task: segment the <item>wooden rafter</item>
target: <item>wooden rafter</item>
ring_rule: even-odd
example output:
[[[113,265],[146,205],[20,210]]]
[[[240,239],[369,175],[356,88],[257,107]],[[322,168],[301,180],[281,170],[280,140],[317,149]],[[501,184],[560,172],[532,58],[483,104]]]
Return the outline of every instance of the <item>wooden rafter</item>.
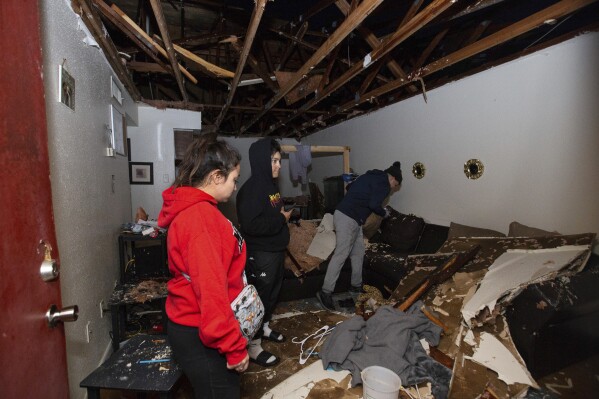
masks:
[[[284,124],[288,123],[302,112],[313,107],[324,98],[347,83],[351,79],[367,68],[379,59],[388,53],[407,38],[431,21],[454,3],[453,0],[434,0],[430,5],[405,24],[400,27],[392,36],[386,39],[370,53],[368,55],[369,62],[357,63],[334,82],[328,85],[318,97],[313,99],[304,105],[298,113],[294,114],[283,123],[273,125],[268,133],[271,133]],[[399,81],[406,81],[400,77]],[[412,83],[408,80],[407,84]]]
[[[425,77],[481,52],[510,40],[542,25],[549,19],[558,19],[592,3],[598,0],[563,0],[561,1],[492,34],[466,47],[460,49],[454,52],[428,64],[415,73],[413,77]],[[378,97],[395,90],[409,82],[398,79],[385,85],[370,91],[357,101],[349,101],[338,108],[339,112],[345,112],[364,102],[369,98],[374,97]],[[338,113],[332,113],[325,118],[329,119]]]
[[[117,14],[121,16],[123,20],[130,25],[130,27],[137,31],[152,47],[166,58],[168,59],[168,54],[164,48],[159,44],[154,41],[151,37],[132,20],[128,17],[126,13],[119,8],[116,4],[112,4],[111,7]],[[184,67],[179,64],[175,68],[176,70],[178,66],[178,68],[187,78],[195,84],[197,83],[197,79],[187,71]]]
[[[150,0],[151,5],[165,46],[168,57],[175,75],[176,80],[183,99],[184,101],[188,102],[188,96],[184,85],[182,76],[176,56],[174,48],[169,35],[168,28],[163,12],[162,7],[158,0]]]
[[[325,72],[319,86],[316,90],[316,94],[318,97],[318,93],[320,93],[329,82],[331,73],[335,62],[337,60],[337,56],[340,50],[340,46],[336,46],[332,51],[330,55],[329,56],[329,61],[325,70]]]
[[[278,87],[276,83],[272,81],[271,76],[268,72],[263,69],[256,58],[249,52],[247,62],[252,69],[263,81],[265,85],[271,89],[274,93],[278,92]],[[241,57],[242,52],[242,48],[237,40],[229,43],[234,48]]]
[[[299,27],[297,33],[293,37],[291,41],[290,45],[288,45],[284,54],[281,58],[278,66],[275,71],[280,71],[285,64],[287,60],[295,49],[297,41],[301,41],[306,32],[308,28],[308,22],[306,21]]]
[[[138,101],[141,97],[139,91],[133,82],[128,72],[123,65],[117,51],[116,47],[110,38],[105,35],[103,25],[99,16],[92,7],[88,4],[87,0],[73,0],[75,4],[79,4],[79,14],[86,25],[90,30],[95,39],[102,49],[108,61],[122,83],[124,84],[134,101]]]
[[[107,19],[113,24],[141,49],[148,56],[155,61],[156,65],[160,67],[160,69],[153,72],[165,72],[173,75],[173,71],[171,67],[163,62],[158,56],[157,50],[153,47],[151,43],[147,41],[145,36],[141,35],[138,31],[132,28],[130,24],[121,17],[115,10],[110,7],[103,0],[92,0],[94,5],[102,14]]]
[[[364,26],[359,26],[357,29],[364,38],[368,45],[374,50],[377,46],[380,46],[381,42],[369,29]],[[395,60],[389,60],[386,64],[389,69],[393,74],[397,78],[407,78],[407,74],[400,66]],[[347,15],[350,11],[350,7],[356,3],[350,4],[345,0],[338,0],[335,4],[344,15]],[[416,92],[417,90],[413,85],[407,86],[411,92]]]
[[[247,59],[261,19],[266,5],[266,0],[257,0],[256,4],[254,8],[248,29],[245,37],[244,44],[232,83],[229,95],[224,106],[215,123],[217,129],[218,129],[230,107],[242,74]]]
[[[421,54],[414,65],[414,68],[418,68],[422,66],[426,61],[432,52],[438,45],[442,39],[447,33],[449,29],[445,29],[440,32],[436,34],[432,41],[428,44],[424,51]]]
[[[300,82],[308,75],[309,71],[315,67],[320,61],[350,33],[377,7],[382,3],[382,0],[364,0],[355,11],[351,13],[339,27],[298,71],[289,84],[284,87],[265,105],[264,110],[240,130],[240,134],[244,133],[250,127],[260,119],[270,109]]]

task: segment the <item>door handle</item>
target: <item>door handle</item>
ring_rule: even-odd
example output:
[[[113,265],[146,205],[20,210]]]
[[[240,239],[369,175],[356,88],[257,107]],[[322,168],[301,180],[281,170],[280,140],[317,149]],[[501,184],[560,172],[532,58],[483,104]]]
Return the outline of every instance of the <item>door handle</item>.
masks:
[[[56,326],[58,322],[70,322],[78,320],[78,307],[77,305],[65,307],[61,311],[56,305],[52,304],[46,313],[46,317],[48,324],[48,326],[52,328]]]

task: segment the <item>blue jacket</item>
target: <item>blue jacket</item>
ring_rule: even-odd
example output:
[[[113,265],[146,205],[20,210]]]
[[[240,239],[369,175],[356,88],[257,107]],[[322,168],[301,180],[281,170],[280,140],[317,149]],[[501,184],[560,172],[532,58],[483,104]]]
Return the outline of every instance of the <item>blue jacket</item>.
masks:
[[[391,188],[389,182],[387,173],[383,171],[374,169],[367,172],[359,177],[351,184],[347,193],[337,207],[337,210],[354,219],[359,225],[363,225],[365,221],[372,212],[384,217],[386,212],[382,205],[383,202],[390,192]]]

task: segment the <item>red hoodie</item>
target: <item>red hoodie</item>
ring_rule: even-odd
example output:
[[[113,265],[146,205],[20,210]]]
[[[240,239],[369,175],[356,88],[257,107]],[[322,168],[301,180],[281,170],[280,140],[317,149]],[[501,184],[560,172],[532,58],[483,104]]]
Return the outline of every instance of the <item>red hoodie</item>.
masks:
[[[199,327],[199,335],[202,342],[208,347],[215,348],[225,356],[229,365],[237,364],[245,358],[247,341],[242,335],[230,305],[243,288],[242,275],[246,259],[246,250],[243,239],[230,221],[223,216],[216,206],[217,202],[212,196],[198,189],[190,187],[179,187],[173,191],[172,187],[165,190],[162,195],[164,203],[158,219],[158,225],[168,229],[167,244],[168,248],[169,268],[173,277],[168,283],[168,296],[166,302],[166,311],[169,319],[176,323],[188,326]]]

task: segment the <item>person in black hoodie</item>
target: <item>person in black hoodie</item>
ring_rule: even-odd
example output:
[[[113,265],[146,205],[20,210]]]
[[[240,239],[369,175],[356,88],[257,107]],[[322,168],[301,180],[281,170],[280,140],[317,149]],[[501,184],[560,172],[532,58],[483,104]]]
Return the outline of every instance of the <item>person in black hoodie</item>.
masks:
[[[275,139],[265,138],[253,143],[249,150],[249,158],[251,169],[251,175],[238,192],[236,201],[237,213],[241,233],[246,242],[247,248],[246,274],[249,282],[255,286],[264,305],[265,311],[262,329],[250,343],[248,351],[250,360],[265,367],[275,365],[279,360],[276,356],[261,347],[262,338],[283,343],[285,336],[269,328],[269,322],[276,304],[283,280],[285,253],[290,237],[288,226],[291,211],[285,211],[277,182],[281,165],[281,147]]]
[[[360,176],[349,186],[346,194],[337,207],[333,215],[336,235],[336,246],[327,268],[322,288],[316,295],[322,306],[329,310],[334,310],[332,295],[341,270],[347,258],[350,258],[352,270],[350,292],[358,293],[362,291],[362,268],[365,251],[362,227],[369,215],[374,212],[382,217],[388,217],[388,211],[382,205],[385,199],[389,194],[399,190],[402,181],[401,164],[397,161],[384,171],[375,169],[367,171],[364,175]]]

